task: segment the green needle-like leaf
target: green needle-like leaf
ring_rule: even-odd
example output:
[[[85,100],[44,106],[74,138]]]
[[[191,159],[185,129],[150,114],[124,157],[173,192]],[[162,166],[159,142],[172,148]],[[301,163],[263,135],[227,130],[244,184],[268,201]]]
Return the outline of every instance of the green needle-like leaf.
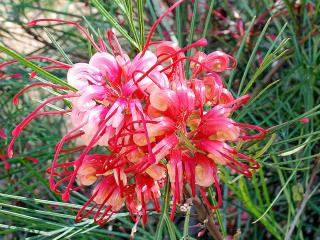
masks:
[[[122,28],[117,21],[104,7],[99,0],[93,0],[91,1],[93,4],[99,11],[113,27],[119,31],[119,33],[129,41],[132,45],[138,49],[139,49],[139,45],[129,36],[125,29]]]
[[[25,58],[20,55],[12,50],[2,45],[0,45],[0,51],[2,51],[16,60],[25,66],[30,68],[34,71],[35,71],[51,82],[68,88],[71,90],[76,91],[76,88],[73,87],[66,82],[52,74],[39,67],[30,61],[25,59]]]

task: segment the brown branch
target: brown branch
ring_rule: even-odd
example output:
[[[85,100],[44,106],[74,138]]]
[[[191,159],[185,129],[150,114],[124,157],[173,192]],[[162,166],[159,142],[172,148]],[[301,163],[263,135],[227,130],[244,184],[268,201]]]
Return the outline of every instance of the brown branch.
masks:
[[[189,186],[185,186],[184,192],[187,198],[191,198],[192,200],[193,206],[195,209],[197,213],[197,217],[198,221],[202,222],[207,221],[206,226],[209,233],[215,240],[223,240],[223,238],[220,232],[218,227],[215,224],[213,220],[213,215],[211,210],[207,208],[207,207],[201,200],[198,196],[192,197],[191,190]]]

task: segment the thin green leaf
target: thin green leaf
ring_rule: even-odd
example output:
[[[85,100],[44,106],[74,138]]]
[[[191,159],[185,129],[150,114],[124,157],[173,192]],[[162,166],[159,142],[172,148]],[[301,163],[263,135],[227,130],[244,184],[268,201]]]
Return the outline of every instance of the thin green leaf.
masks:
[[[210,23],[211,18],[214,5],[215,0],[211,0],[210,4],[206,18],[204,27],[203,31],[202,38],[206,38],[206,37]],[[204,48],[202,47],[201,46],[200,51]]]
[[[259,221],[266,216],[266,215],[271,209],[276,202],[278,200],[282,193],[284,191],[291,180],[295,175],[299,166],[301,163],[301,161],[300,161],[295,168],[295,169],[280,190],[274,199],[268,207],[260,217],[256,219],[253,223],[255,223]]]
[[[250,32],[254,24],[256,17],[253,17],[247,30],[246,31],[244,36],[242,40],[239,48],[235,56],[236,62],[238,63],[240,59],[240,57],[244,49],[245,45],[246,42]],[[232,71],[232,72],[229,78],[227,85],[228,89],[230,89],[232,83],[236,73],[236,71]]]
[[[140,35],[140,44],[141,48],[143,48],[145,43],[145,38],[144,31],[145,33],[144,24],[144,6],[145,0],[137,0],[138,10],[139,29]]]
[[[198,6],[199,0],[195,0],[193,6],[193,13],[190,28],[188,38],[188,45],[190,45],[193,41],[195,27],[197,19],[198,11]],[[186,67],[186,72],[187,76],[189,76],[189,72],[190,62],[187,62]],[[186,55],[189,57],[191,53],[191,51],[189,48]]]
[[[103,6],[99,0],[92,0],[93,5],[99,10],[99,11],[113,27],[119,31],[119,33],[129,41],[132,45],[138,49],[139,49],[139,45],[129,36],[125,29],[122,28],[117,21]]]
[[[58,43],[53,36],[48,30],[49,29],[45,28],[44,29],[47,35],[51,41],[55,46],[60,53],[66,61],[68,63],[72,65],[73,64],[71,60],[67,55],[62,48]]]
[[[252,68],[252,64],[259,46],[271,21],[271,18],[268,19],[270,20],[268,20],[260,34],[258,39],[254,47],[247,64],[243,75],[241,80],[240,81],[240,85],[238,90],[238,94],[236,95],[240,96],[241,91],[248,74],[250,68]]]
[[[2,51],[4,52],[13,58],[18,61],[25,66],[30,68],[34,71],[41,75],[47,79],[51,82],[68,88],[71,90],[76,91],[76,88],[73,87],[66,82],[57,77],[41,68],[36,65],[30,61],[26,59],[12,50],[2,45],[0,45],[0,51]]]

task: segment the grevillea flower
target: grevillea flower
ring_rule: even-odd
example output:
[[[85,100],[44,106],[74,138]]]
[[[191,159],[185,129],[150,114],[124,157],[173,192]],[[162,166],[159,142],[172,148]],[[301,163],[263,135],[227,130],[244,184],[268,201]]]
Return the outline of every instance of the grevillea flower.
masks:
[[[245,176],[251,176],[251,170],[257,169],[259,165],[255,160],[237,151],[236,142],[260,139],[266,135],[266,131],[260,127],[238,123],[231,118],[232,113],[248,101],[249,96],[235,97],[225,87],[220,74],[225,71],[235,68],[236,64],[234,58],[223,52],[217,51],[207,54],[197,51],[190,57],[185,56],[186,51],[204,46],[208,43],[204,38],[182,48],[170,41],[151,43],[152,35],[160,21],[174,9],[182,0],[173,5],[152,27],[143,50],[132,59],[124,53],[113,31],[108,31],[108,41],[113,53],[107,53],[104,41],[100,38],[97,45],[84,28],[76,23],[50,19],[42,19],[31,21],[31,26],[44,22],[57,22],[70,24],[78,28],[88,39],[97,51],[87,63],[77,63],[71,66],[60,62],[39,57],[29,59],[42,59],[52,63],[59,67],[68,69],[67,80],[77,91],[69,91],[64,87],[53,84],[37,83],[32,84],[21,91],[13,98],[16,104],[20,94],[31,87],[40,86],[52,87],[62,94],[48,99],[27,116],[12,132],[13,137],[7,155],[12,156],[14,142],[25,126],[37,116],[71,113],[73,128],[57,143],[52,165],[48,170],[50,186],[52,190],[61,195],[64,201],[68,201],[70,193],[81,190],[86,191],[89,186],[94,186],[90,193],[91,197],[75,217],[78,221],[92,214],[96,223],[105,224],[115,212],[126,206],[134,221],[138,221],[142,215],[143,222],[147,222],[147,206],[152,202],[156,211],[160,211],[160,190],[169,180],[173,202],[171,216],[173,220],[176,205],[182,203],[184,184],[190,184],[193,196],[199,190],[208,206],[214,209],[221,207],[222,199],[218,179],[218,167],[228,167]],[[40,112],[46,105],[62,99],[70,101],[72,110]],[[206,198],[206,189],[213,185],[217,193],[217,206],[212,206]],[[82,151],[72,162],[61,162],[59,158],[60,153]],[[72,149],[63,149],[64,145],[77,138],[81,139],[82,145]],[[110,154],[93,154],[96,146],[108,147]],[[185,61],[190,62],[190,74],[186,74]],[[154,44],[154,53],[148,48]]]

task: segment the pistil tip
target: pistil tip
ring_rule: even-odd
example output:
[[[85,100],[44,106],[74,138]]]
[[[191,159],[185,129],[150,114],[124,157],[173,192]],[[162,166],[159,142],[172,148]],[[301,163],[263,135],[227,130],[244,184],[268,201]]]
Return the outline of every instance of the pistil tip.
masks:
[[[37,23],[38,22],[34,20],[29,22],[28,22],[27,26],[30,27],[32,27],[36,25]]]
[[[8,150],[8,157],[11,159],[13,156],[13,151],[10,147]]]
[[[18,98],[13,98],[13,103],[16,107],[17,106],[19,102]]]
[[[38,73],[34,71],[29,75],[29,79],[33,79],[37,74]]]
[[[62,195],[62,199],[64,202],[68,202],[70,197],[69,198],[69,194],[70,193],[66,192]]]
[[[199,46],[207,46],[208,42],[205,38],[202,38],[197,41],[197,42]]]

